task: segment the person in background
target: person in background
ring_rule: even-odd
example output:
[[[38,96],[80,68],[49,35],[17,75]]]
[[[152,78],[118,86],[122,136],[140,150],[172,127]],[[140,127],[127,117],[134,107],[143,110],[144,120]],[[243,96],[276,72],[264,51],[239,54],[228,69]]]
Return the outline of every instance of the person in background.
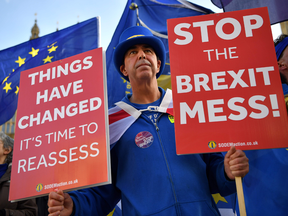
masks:
[[[48,216],[49,212],[48,211],[48,207],[47,205],[48,201],[48,197],[46,194],[45,196],[36,198],[36,201],[38,209],[38,216]]]
[[[37,216],[37,207],[35,199],[28,199],[23,201],[13,202],[8,201],[9,195],[10,182],[11,172],[12,157],[13,151],[14,140],[3,132],[0,130],[0,216]],[[25,184],[22,185],[25,186]]]
[[[115,49],[113,58],[115,66],[122,77],[131,83],[133,93],[128,95],[120,102],[116,103],[116,107],[110,109],[110,114],[128,113],[132,116],[126,121],[119,121],[121,125],[115,128],[110,127],[110,141],[113,146],[111,152],[112,184],[65,193],[61,190],[50,192],[48,204],[50,216],[87,215],[107,215],[121,198],[123,215],[170,216],[180,215],[185,216],[192,215],[213,216],[219,216],[220,214],[212,197],[211,193],[219,193],[225,196],[235,192],[235,176],[244,177],[249,171],[248,159],[242,150],[236,150],[234,146],[230,149],[224,159],[221,153],[185,155],[176,155],[174,123],[171,119],[172,92],[158,87],[157,80],[164,68],[165,64],[166,52],[162,41],[153,35],[147,28],[140,26],[135,26],[125,30],[120,37],[120,41]],[[119,136],[112,133],[121,133],[118,140],[114,138]],[[125,131],[120,132],[124,127]]]
[[[287,111],[288,113],[288,47],[288,35],[282,34],[274,41],[275,48],[277,59],[279,70],[279,71],[281,78],[282,86],[286,104]]]
[[[246,155],[249,159],[249,172],[243,180],[243,190],[244,192],[247,215],[276,216],[280,216],[287,215],[288,211],[288,184],[286,180],[288,177],[288,148],[281,148],[277,149],[269,149],[245,151]],[[274,42],[278,65],[279,73],[281,78],[282,86],[286,102],[287,110],[288,92],[288,35],[281,34]]]

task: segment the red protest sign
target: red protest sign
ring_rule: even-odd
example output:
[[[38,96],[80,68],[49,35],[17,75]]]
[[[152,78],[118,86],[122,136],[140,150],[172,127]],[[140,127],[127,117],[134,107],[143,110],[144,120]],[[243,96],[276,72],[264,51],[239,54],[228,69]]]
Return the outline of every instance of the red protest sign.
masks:
[[[275,52],[271,31],[267,8],[258,8],[247,10],[225,13],[180,18],[168,20],[168,36],[170,56],[170,62],[175,122],[176,143],[177,153],[182,154],[227,151],[233,145],[240,149],[246,150],[287,147],[288,133],[287,116]]]
[[[36,197],[50,192],[57,188],[65,190],[88,187],[95,185],[107,184],[111,182],[109,161],[110,153],[107,128],[108,127],[107,114],[105,70],[103,72],[103,51],[99,48],[45,65],[21,72],[17,116],[15,136],[10,193],[9,200],[19,200],[31,197]]]

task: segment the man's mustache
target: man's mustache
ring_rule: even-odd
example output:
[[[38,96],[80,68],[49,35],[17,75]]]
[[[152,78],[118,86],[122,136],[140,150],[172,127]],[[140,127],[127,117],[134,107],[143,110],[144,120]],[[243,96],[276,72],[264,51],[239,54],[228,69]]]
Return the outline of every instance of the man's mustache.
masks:
[[[151,64],[148,60],[144,59],[142,59],[138,61],[135,66],[137,69],[139,66],[146,65],[151,66]]]

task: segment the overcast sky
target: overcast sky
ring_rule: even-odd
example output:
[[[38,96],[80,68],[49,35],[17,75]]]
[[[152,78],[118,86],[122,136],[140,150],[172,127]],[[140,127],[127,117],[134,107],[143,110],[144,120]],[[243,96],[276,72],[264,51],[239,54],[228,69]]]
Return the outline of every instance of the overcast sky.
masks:
[[[0,50],[2,50],[19,44],[28,41],[31,35],[31,30],[35,22],[35,18],[37,18],[37,24],[40,30],[39,36],[43,36],[55,32],[57,27],[60,30],[75,24],[78,22],[84,21],[93,17],[99,16],[101,25],[101,46],[105,49],[107,48],[112,37],[115,29],[127,3],[127,0],[48,0],[0,0],[0,33]],[[212,4],[210,0],[189,0],[192,2],[212,10],[217,13],[223,11]],[[279,24],[272,28],[274,38],[280,34],[280,29]]]

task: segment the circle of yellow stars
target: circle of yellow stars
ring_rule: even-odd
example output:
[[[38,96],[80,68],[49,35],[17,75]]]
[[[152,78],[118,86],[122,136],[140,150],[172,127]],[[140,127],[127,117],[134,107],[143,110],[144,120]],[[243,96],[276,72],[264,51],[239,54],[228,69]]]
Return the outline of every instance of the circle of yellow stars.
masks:
[[[3,85],[5,82],[5,86],[3,87],[3,91],[4,89],[7,94],[9,90],[12,90],[11,86],[12,82],[9,82],[8,79],[9,78],[11,74],[10,73],[7,77],[6,76],[2,82]],[[58,42],[56,42],[49,46],[47,46],[49,54],[53,52],[55,52],[58,47],[54,45]],[[18,67],[20,67],[25,64],[25,62],[26,58],[22,58],[19,56],[18,55],[18,60],[15,61],[15,63],[18,63]],[[32,58],[38,55],[38,53],[40,49],[36,49],[33,47],[32,47],[30,52],[29,53],[32,57]],[[44,59],[43,60],[43,64],[52,62],[52,58],[55,56],[51,56],[47,55],[48,56]],[[16,86],[16,89],[14,93],[17,95],[19,92],[19,88],[20,87]],[[16,71],[13,68],[12,72]]]

